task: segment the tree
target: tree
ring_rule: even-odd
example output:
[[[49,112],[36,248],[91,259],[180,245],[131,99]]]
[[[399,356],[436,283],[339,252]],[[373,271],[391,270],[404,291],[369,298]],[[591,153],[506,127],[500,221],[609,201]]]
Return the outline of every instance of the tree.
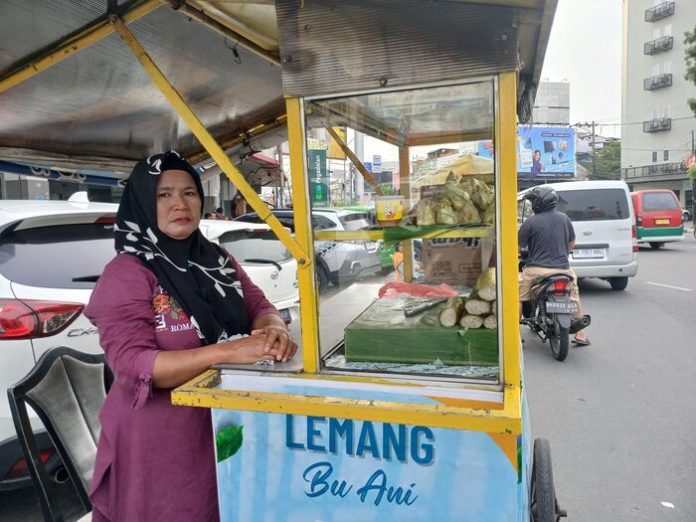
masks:
[[[607,142],[602,149],[596,152],[595,161],[595,173],[590,173],[589,178],[595,180],[616,180],[620,179],[621,167],[621,141],[614,141],[612,142]]]
[[[685,53],[686,71],[685,78],[696,85],[696,25],[692,32],[686,32],[684,41],[685,47]],[[688,98],[688,104],[690,108],[696,116],[696,98]]]

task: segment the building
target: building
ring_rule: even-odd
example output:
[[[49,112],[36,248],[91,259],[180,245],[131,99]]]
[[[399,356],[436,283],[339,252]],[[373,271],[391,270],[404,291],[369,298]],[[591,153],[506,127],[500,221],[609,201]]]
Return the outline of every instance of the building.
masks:
[[[623,0],[622,127],[622,152],[621,157],[622,177],[633,190],[648,188],[664,188],[673,190],[684,205],[692,205],[692,184],[686,173],[686,161],[693,150],[693,136],[696,129],[696,119],[687,104],[687,99],[695,95],[696,87],[684,78],[685,70],[684,33],[694,29],[696,18],[696,0]]]
[[[533,113],[533,123],[539,125],[568,125],[570,122],[570,84],[567,82],[555,82],[541,81],[538,87],[534,104]]]

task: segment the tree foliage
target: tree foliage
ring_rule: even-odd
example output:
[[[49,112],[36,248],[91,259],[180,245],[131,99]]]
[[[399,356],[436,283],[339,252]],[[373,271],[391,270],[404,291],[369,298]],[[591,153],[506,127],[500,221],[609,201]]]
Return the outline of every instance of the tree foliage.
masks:
[[[589,179],[600,180],[616,180],[620,179],[621,165],[621,141],[607,142],[602,149],[596,152],[595,161],[595,172],[589,175]]]
[[[685,38],[684,42],[685,46],[685,53],[686,71],[685,78],[690,81],[696,86],[696,25],[693,31],[685,33]],[[696,98],[689,98],[687,103],[696,116]]]

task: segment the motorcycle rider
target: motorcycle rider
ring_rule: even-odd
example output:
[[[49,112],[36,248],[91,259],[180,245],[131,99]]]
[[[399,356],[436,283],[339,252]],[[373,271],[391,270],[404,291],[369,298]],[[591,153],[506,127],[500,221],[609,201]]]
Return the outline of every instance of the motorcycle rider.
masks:
[[[576,274],[569,266],[568,256],[575,244],[575,235],[572,224],[567,215],[555,209],[559,198],[555,190],[547,185],[541,185],[534,188],[524,197],[531,202],[534,214],[523,223],[518,232],[519,249],[528,248],[528,257],[524,268],[519,276],[520,313],[523,309],[523,302],[530,300],[530,290],[533,283],[541,277],[553,274],[564,273],[572,277],[569,287],[571,301],[578,303],[578,309],[573,318],[572,332],[579,327],[584,316],[580,301]],[[576,344],[585,346],[591,344],[583,329],[576,333],[573,341]]]

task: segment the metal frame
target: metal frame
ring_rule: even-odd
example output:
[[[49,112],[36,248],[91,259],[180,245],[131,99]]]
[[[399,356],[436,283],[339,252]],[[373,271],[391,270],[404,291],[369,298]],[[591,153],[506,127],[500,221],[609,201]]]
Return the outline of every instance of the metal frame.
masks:
[[[498,303],[502,326],[500,330],[503,346],[500,384],[504,392],[503,404],[488,408],[473,404],[451,405],[409,409],[390,403],[367,404],[349,399],[296,397],[280,394],[256,393],[232,394],[209,388],[215,381],[215,372],[209,372],[179,388],[172,395],[174,403],[195,406],[210,406],[272,412],[322,412],[328,415],[406,423],[420,422],[427,425],[510,434],[521,433],[521,382],[519,338],[519,326],[517,322],[516,235],[516,175],[515,156],[517,109],[517,71],[497,74],[494,113],[498,183],[498,248],[500,272],[501,302]],[[145,51],[126,25],[159,7],[161,3],[155,0],[141,0],[121,15],[99,20],[76,35],[58,43],[58,50],[46,54],[0,79],[0,92],[10,88],[57,63],[115,31],[133,52],[152,80],[210,155],[239,189],[259,216],[265,220],[298,261],[304,354],[304,374],[297,378],[342,378],[319,373],[318,310],[309,201],[305,172],[304,121],[301,98],[286,99],[288,135],[290,145],[296,233],[294,240],[253,190],[219,145]],[[352,377],[356,381],[375,381],[374,376]],[[402,144],[400,156],[407,156],[406,144]],[[428,144],[428,138],[424,139],[408,145]],[[424,86],[410,86],[394,90],[410,90]],[[418,385],[416,379],[400,383]],[[475,82],[478,78],[466,78],[463,82]],[[445,81],[441,85],[454,85],[456,81]],[[242,138],[236,136],[230,138],[233,142]],[[546,46],[540,39],[539,48]]]
[[[498,179],[498,211],[497,232],[499,238],[507,238],[497,242],[499,264],[500,310],[500,382],[496,385],[443,382],[443,386],[466,387],[474,389],[503,389],[503,404],[448,403],[436,406],[415,405],[407,410],[402,403],[371,402],[331,397],[301,397],[285,394],[258,392],[240,392],[216,389],[220,376],[213,370],[176,389],[172,395],[173,404],[276,413],[310,414],[346,418],[462,429],[509,435],[522,433],[521,371],[519,325],[517,320],[518,298],[517,278],[516,165],[516,124],[517,72],[505,72],[494,78],[494,111],[496,147],[496,175]],[[387,382],[420,387],[418,378],[401,375],[397,378],[374,375],[353,375],[349,377],[333,372],[320,372],[320,359],[318,339],[318,311],[313,266],[302,266],[299,271],[302,324],[304,374],[297,375],[298,379],[352,380],[358,382]],[[310,227],[305,158],[303,99],[290,98],[286,100],[293,182],[296,240],[305,251],[312,251],[312,232]],[[399,154],[407,156],[407,146]]]
[[[35,491],[45,521],[59,521],[64,519],[59,510],[53,482],[49,478],[45,467],[40,458],[36,445],[34,433],[27,411],[27,404],[35,411],[46,429],[54,446],[62,461],[74,486],[79,499],[85,511],[89,512],[92,508],[88,492],[85,488],[71,457],[57,433],[49,415],[27,395],[41,382],[57,360],[67,356],[88,364],[102,365],[104,373],[105,391],[109,389],[113,381],[113,376],[105,361],[104,354],[88,354],[66,347],[55,347],[43,354],[29,373],[21,380],[7,390],[9,405],[20,445],[26,460]]]

